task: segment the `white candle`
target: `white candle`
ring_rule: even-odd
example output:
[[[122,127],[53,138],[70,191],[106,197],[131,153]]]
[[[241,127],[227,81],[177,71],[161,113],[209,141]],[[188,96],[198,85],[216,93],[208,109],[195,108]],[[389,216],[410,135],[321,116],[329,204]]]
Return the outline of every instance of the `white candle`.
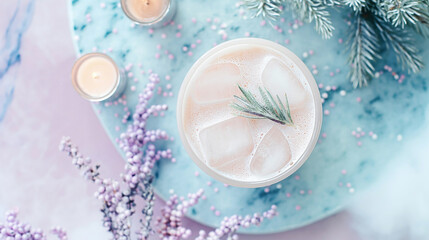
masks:
[[[250,38],[233,40],[222,44],[210,50],[195,63],[186,76],[179,93],[177,116],[180,135],[185,148],[196,164],[214,178],[228,184],[241,187],[258,187],[270,185],[285,178],[294,172],[304,163],[311,153],[318,139],[322,118],[322,112],[320,96],[316,82],[307,68],[301,60],[283,46],[267,40]],[[275,96],[279,95],[282,100],[287,92],[293,122],[293,126],[282,125],[266,119],[251,119],[239,116],[230,106],[234,99],[234,95],[241,96],[237,84],[250,90],[257,95],[259,86],[265,88]]]
[[[92,54],[87,54],[78,59],[74,65],[72,71],[72,83],[78,93],[85,98],[92,101],[100,101],[117,97],[124,89],[126,80],[121,75],[119,69],[113,60],[105,54],[97,53],[90,53]]]
[[[124,12],[128,18],[141,25],[159,26],[166,22],[171,20],[174,14],[175,8],[175,0],[121,0],[121,5]]]

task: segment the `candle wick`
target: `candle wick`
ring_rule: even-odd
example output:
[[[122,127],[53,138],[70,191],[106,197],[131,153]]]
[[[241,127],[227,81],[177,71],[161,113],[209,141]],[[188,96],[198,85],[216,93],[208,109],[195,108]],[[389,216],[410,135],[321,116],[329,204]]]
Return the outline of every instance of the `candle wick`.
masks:
[[[96,72],[92,73],[93,80],[94,79],[99,79],[100,77],[100,73]]]

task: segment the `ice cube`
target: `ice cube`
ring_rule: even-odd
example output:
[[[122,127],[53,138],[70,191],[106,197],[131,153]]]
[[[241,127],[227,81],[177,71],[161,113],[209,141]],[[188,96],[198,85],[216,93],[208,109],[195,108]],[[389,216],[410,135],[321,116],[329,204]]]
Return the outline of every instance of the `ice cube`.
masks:
[[[295,75],[291,70],[291,69],[278,59],[274,58],[267,64],[262,74],[262,81],[265,88],[267,88],[274,97],[278,95],[285,104],[284,96],[286,92],[289,103],[291,109],[301,109],[305,107],[306,101],[309,97],[309,92],[305,90],[305,89],[300,80]]]
[[[232,63],[218,63],[210,66],[203,70],[197,75],[193,85],[192,94],[192,98],[195,102],[203,105],[206,104],[214,103],[228,100],[233,99],[233,95],[237,94],[237,85],[242,78],[239,67]]]
[[[203,153],[209,165],[214,168],[218,168],[237,159],[243,158],[250,155],[253,150],[254,146],[251,130],[247,119],[240,117],[234,117],[201,130],[199,135]]]
[[[273,127],[263,138],[259,145],[258,145],[255,153],[251,161],[250,166],[251,173],[257,176],[264,177],[271,175],[276,172],[281,170],[290,160],[292,155],[288,141],[282,133],[277,127]]]

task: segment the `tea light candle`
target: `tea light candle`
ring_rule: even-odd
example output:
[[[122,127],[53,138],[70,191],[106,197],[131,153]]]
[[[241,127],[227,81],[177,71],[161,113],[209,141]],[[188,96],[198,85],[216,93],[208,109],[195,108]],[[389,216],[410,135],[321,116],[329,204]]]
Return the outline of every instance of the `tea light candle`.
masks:
[[[77,60],[72,69],[72,82],[75,89],[81,96],[90,101],[100,101],[113,99],[119,96],[124,90],[126,81],[125,80],[114,61],[107,55],[99,53],[91,53],[83,56]]]
[[[174,15],[175,11],[175,0],[121,0],[121,5],[124,12],[130,19],[138,24],[143,25],[154,27],[159,26],[171,20]]]

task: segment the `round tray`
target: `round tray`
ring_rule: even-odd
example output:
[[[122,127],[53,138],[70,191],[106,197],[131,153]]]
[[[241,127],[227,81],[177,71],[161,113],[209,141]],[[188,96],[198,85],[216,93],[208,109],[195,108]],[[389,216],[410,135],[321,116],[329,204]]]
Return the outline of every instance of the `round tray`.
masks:
[[[122,121],[126,107],[132,111],[137,101],[138,94],[147,82],[148,73],[152,71],[161,76],[160,93],[151,102],[158,104],[169,104],[169,110],[164,117],[154,117],[148,123],[149,128],[160,128],[165,130],[176,140],[159,144],[172,149],[176,162],[160,161],[156,173],[155,189],[164,200],[173,191],[180,196],[204,188],[207,198],[188,211],[188,217],[210,226],[218,226],[224,216],[235,214],[243,215],[268,210],[272,204],[278,205],[279,217],[264,222],[261,226],[242,229],[242,233],[271,233],[293,229],[316,221],[336,212],[346,205],[351,196],[369,186],[384,168],[401,144],[400,140],[423,123],[425,109],[429,99],[427,92],[428,81],[424,76],[429,76],[427,68],[418,75],[401,77],[400,68],[391,63],[395,59],[386,53],[384,60],[385,65],[375,66],[382,73],[366,88],[354,90],[347,77],[348,69],[345,43],[346,21],[337,12],[333,20],[337,28],[331,40],[323,40],[314,30],[312,24],[302,24],[288,16],[278,21],[279,27],[274,27],[260,19],[249,19],[243,6],[234,1],[200,1],[186,0],[178,1],[177,12],[173,23],[165,27],[154,29],[136,26],[123,14],[118,1],[71,0],[70,13],[76,52],[80,54],[96,51],[105,52],[126,69],[129,76],[125,102],[121,101],[111,104],[94,104],[94,109],[112,141],[116,144],[116,139],[127,126]],[[313,153],[300,170],[282,182],[266,188],[246,189],[227,186],[210,178],[197,168],[185,151],[180,141],[176,123],[176,103],[178,90],[188,70],[196,60],[213,46],[226,40],[241,37],[257,37],[269,39],[284,45],[302,58],[313,73],[324,99],[324,120],[320,139]],[[429,62],[429,55],[425,54],[425,63]],[[422,47],[429,42],[418,41]]]

